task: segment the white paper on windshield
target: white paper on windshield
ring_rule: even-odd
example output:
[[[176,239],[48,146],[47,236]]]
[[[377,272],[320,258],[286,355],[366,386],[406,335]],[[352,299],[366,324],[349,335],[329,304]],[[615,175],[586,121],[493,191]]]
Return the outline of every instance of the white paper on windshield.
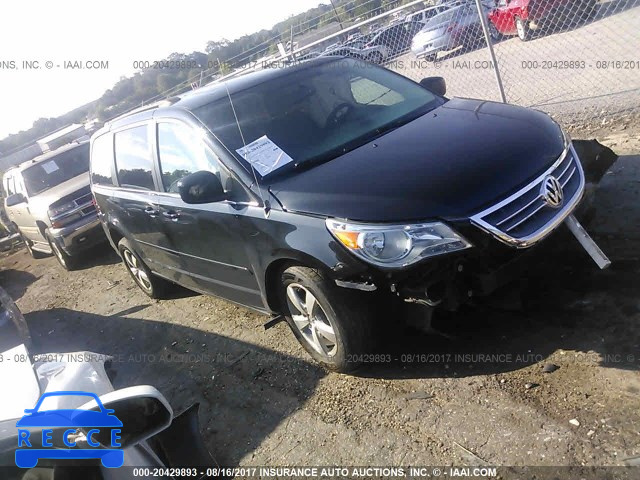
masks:
[[[242,148],[235,151],[244,158],[263,176],[274,171],[279,168],[293,161],[293,159],[265,135]]]
[[[42,168],[44,169],[47,174],[50,174],[58,170],[59,170],[59,168],[53,159],[52,161],[47,162],[42,164]]]

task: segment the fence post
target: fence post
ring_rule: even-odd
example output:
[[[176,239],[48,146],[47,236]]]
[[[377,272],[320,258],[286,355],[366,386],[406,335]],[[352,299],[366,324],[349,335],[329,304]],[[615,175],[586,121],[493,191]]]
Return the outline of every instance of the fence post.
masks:
[[[482,27],[483,32],[490,56],[496,78],[497,84],[502,102],[507,103],[504,89],[495,54],[486,18],[481,0],[475,0],[476,6]]]

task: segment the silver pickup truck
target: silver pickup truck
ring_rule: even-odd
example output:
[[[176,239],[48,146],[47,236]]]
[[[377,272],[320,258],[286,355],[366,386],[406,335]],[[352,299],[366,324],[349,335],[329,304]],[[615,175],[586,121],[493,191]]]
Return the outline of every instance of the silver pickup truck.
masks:
[[[2,185],[5,193],[4,206],[12,226],[20,233],[30,254],[36,259],[43,254],[54,254],[62,266],[67,270],[71,270],[78,266],[79,254],[91,247],[107,240],[100,224],[90,188],[89,175],[89,142],[72,143],[23,163],[5,173],[2,180]]]

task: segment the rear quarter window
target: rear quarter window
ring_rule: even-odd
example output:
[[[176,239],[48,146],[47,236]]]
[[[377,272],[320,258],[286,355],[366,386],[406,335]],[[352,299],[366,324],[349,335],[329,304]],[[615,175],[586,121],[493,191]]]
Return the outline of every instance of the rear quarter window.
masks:
[[[112,174],[113,156],[113,143],[111,134],[106,134],[94,139],[91,152],[91,179],[93,184],[104,185],[114,185]]]
[[[115,161],[118,180],[121,187],[132,188],[147,190],[155,190],[152,171],[152,166],[153,162],[149,142],[147,125],[140,126],[131,128],[115,133]]]

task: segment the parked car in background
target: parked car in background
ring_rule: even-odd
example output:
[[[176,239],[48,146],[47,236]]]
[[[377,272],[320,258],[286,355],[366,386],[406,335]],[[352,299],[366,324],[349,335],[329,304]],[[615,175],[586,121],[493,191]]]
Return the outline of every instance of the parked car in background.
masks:
[[[538,31],[548,26],[574,20],[589,20],[597,13],[597,0],[499,0],[496,7],[489,15],[490,22],[501,35],[517,35],[523,42],[530,39],[534,31]]]
[[[373,33],[381,29],[382,28],[380,24],[376,22],[372,23],[371,23],[368,28],[369,28],[368,32],[371,33]],[[358,22],[358,20],[355,21]]]
[[[411,45],[411,42],[416,33],[422,29],[423,23],[416,21],[412,21],[386,27],[373,34],[364,47],[369,48],[376,46],[382,46],[386,47],[389,57],[394,57],[408,51]]]
[[[366,46],[367,42],[365,37],[361,37],[354,40],[346,42],[343,44],[334,44],[327,48],[320,56],[342,56],[365,60],[373,63],[380,64],[384,63],[388,57],[388,48],[384,45],[376,45]]]
[[[42,254],[54,254],[61,265],[67,270],[71,270],[77,266],[82,253],[91,247],[106,240],[99,221],[90,188],[89,177],[89,142],[69,144],[58,149],[44,154],[7,171],[3,176],[2,185],[5,193],[4,206],[11,225],[20,233],[29,252],[35,259]]]
[[[440,5],[436,6],[433,6],[410,14],[406,15],[405,20],[407,22],[417,21],[419,22],[426,23],[430,19],[436,15],[445,11],[452,7],[445,5]]]
[[[443,78],[424,79],[420,84],[384,68],[347,58],[321,57],[288,68],[264,70],[202,88],[182,97],[140,109],[109,123],[92,137],[91,160],[92,186],[106,233],[135,283],[150,297],[161,298],[173,282],[206,294],[217,295],[272,316],[269,326],[285,318],[306,352],[327,368],[346,372],[363,363],[381,335],[379,312],[382,305],[392,305],[397,313],[408,302],[423,309],[426,322],[435,309],[454,310],[473,299],[479,299],[516,278],[528,260],[542,240],[553,243],[556,229],[574,210],[584,196],[585,180],[579,157],[561,127],[543,112],[484,100],[446,99]]]
[[[423,57],[429,60],[435,60],[439,52],[452,50],[461,46],[466,49],[473,49],[485,44],[484,36],[480,19],[475,5],[465,4],[456,6],[436,15],[426,22],[423,27],[413,38],[411,44],[411,51],[418,57]],[[493,38],[497,38],[497,31],[489,29]]]

